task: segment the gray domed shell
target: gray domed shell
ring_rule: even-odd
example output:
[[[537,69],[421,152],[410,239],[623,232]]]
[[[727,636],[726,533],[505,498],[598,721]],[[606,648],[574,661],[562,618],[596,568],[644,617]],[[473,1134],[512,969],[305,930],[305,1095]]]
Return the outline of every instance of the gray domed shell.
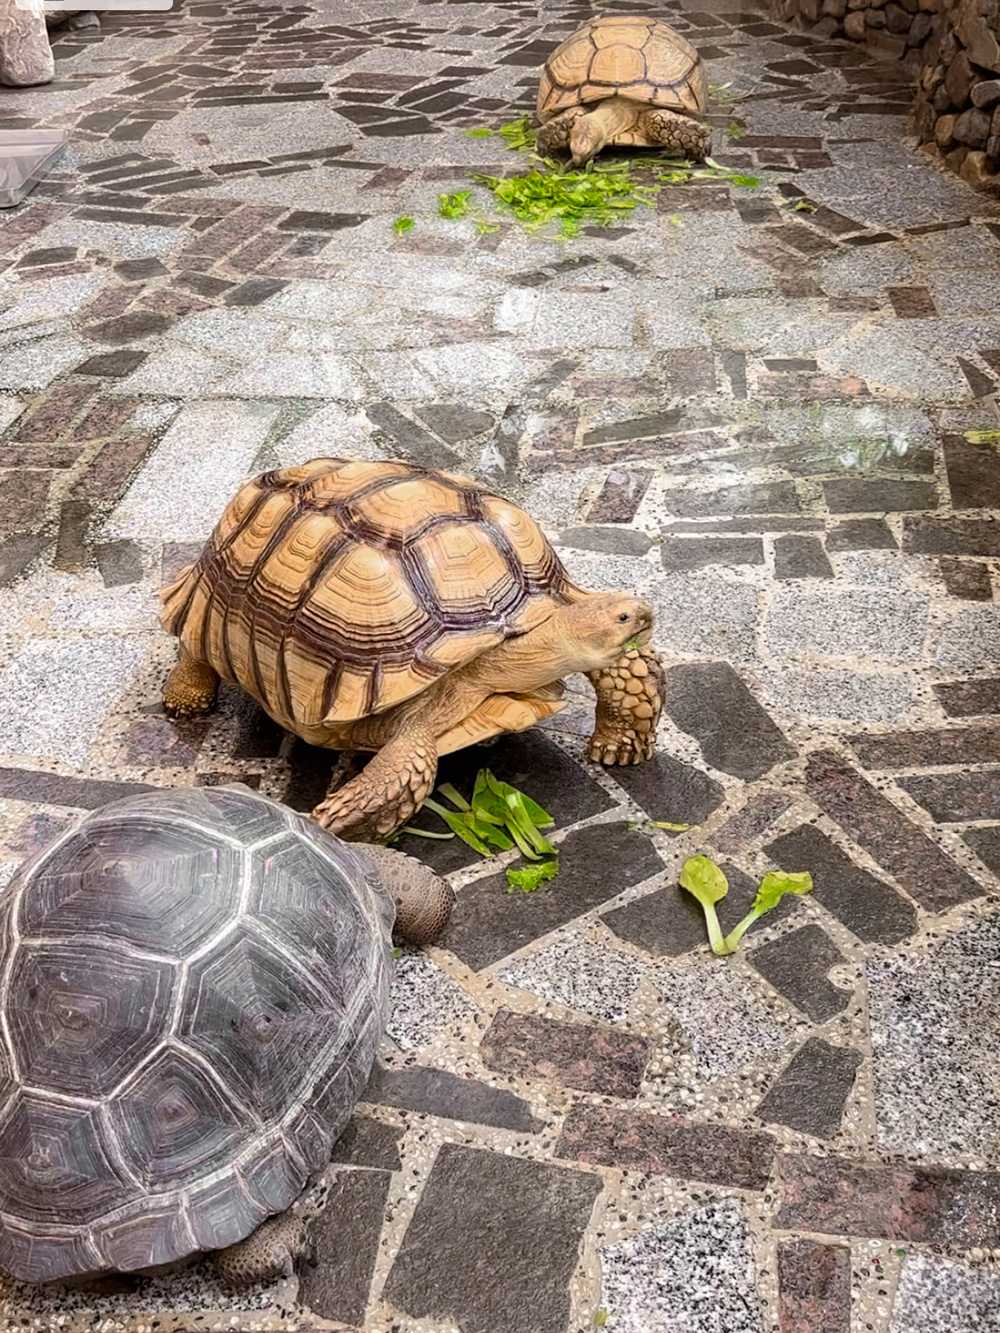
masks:
[[[243,786],[161,791],[115,803],[90,814],[18,871],[0,900],[0,1269],[26,1282],[149,1267],[235,1243],[294,1201],[313,1172],[325,1166],[368,1076],[387,1017],[393,907],[364,856],[312,823]]]

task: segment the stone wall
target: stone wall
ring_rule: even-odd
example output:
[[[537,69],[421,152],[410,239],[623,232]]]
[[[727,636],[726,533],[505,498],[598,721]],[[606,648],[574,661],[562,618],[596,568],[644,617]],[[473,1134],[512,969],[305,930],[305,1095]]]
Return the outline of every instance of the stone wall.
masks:
[[[956,171],[977,188],[1000,194],[1000,0],[770,0],[769,11],[776,17],[820,34],[861,42],[875,52],[900,63],[916,82],[915,132],[924,151]]]

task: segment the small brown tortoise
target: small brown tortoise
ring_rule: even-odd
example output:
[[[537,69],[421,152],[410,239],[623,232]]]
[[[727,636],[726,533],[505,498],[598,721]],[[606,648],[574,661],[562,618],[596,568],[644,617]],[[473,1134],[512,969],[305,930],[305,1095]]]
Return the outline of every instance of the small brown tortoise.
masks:
[[[190,716],[212,708],[220,677],[243,687],[282,726],[312,744],[347,752],[377,751],[360,774],[330,793],[312,814],[323,826],[349,839],[382,839],[406,822],[433,788],[439,756],[504,733],[522,730],[562,708],[563,676],[586,671],[599,700],[589,758],[607,764],[632,764],[651,757],[661,705],[662,669],[649,646],[653,611],[642,599],[624,593],[590,594],[576,587],[536,523],[523,511],[474,481],[399,461],[383,462],[320,459],[264,475],[245,484],[228,506],[198,561],[163,591],[163,626],[180,640],[180,657],[164,688],[164,708],[174,716]]]
[[[609,144],[662,147],[697,161],[709,155],[711,136],[710,128],[695,118],[706,113],[707,81],[698,53],[682,36],[665,23],[650,17],[624,15],[600,17],[590,22],[559,45],[546,62],[538,93],[537,113],[540,124],[536,147],[546,156],[568,148],[574,165],[584,164]]]

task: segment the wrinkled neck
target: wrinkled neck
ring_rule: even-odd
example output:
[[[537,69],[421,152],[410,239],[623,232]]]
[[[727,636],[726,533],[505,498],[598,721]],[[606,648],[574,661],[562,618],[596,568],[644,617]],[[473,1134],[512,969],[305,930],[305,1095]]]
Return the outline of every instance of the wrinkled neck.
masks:
[[[614,137],[619,132],[630,128],[635,116],[635,105],[625,98],[616,95],[601,102],[588,114],[588,119],[592,127],[598,127],[603,141],[602,146]]]

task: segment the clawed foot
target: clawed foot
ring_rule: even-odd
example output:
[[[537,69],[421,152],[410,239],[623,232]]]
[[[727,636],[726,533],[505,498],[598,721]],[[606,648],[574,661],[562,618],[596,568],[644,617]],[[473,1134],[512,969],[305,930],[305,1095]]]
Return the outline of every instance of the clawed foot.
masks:
[[[655,746],[655,734],[649,733],[644,735],[620,734],[609,735],[595,732],[588,745],[588,758],[593,762],[608,766],[623,766],[640,763],[652,757]]]
[[[163,690],[163,706],[167,716],[176,719],[189,719],[205,715],[214,708],[220,678],[212,667],[205,663],[197,661],[182,650],[180,659],[169,675]]]
[[[591,761],[610,766],[636,764],[651,758],[654,752],[656,729],[662,707],[663,671],[657,654],[649,647],[628,650],[611,667],[589,674],[598,696],[595,731],[588,745],[588,756]]]

